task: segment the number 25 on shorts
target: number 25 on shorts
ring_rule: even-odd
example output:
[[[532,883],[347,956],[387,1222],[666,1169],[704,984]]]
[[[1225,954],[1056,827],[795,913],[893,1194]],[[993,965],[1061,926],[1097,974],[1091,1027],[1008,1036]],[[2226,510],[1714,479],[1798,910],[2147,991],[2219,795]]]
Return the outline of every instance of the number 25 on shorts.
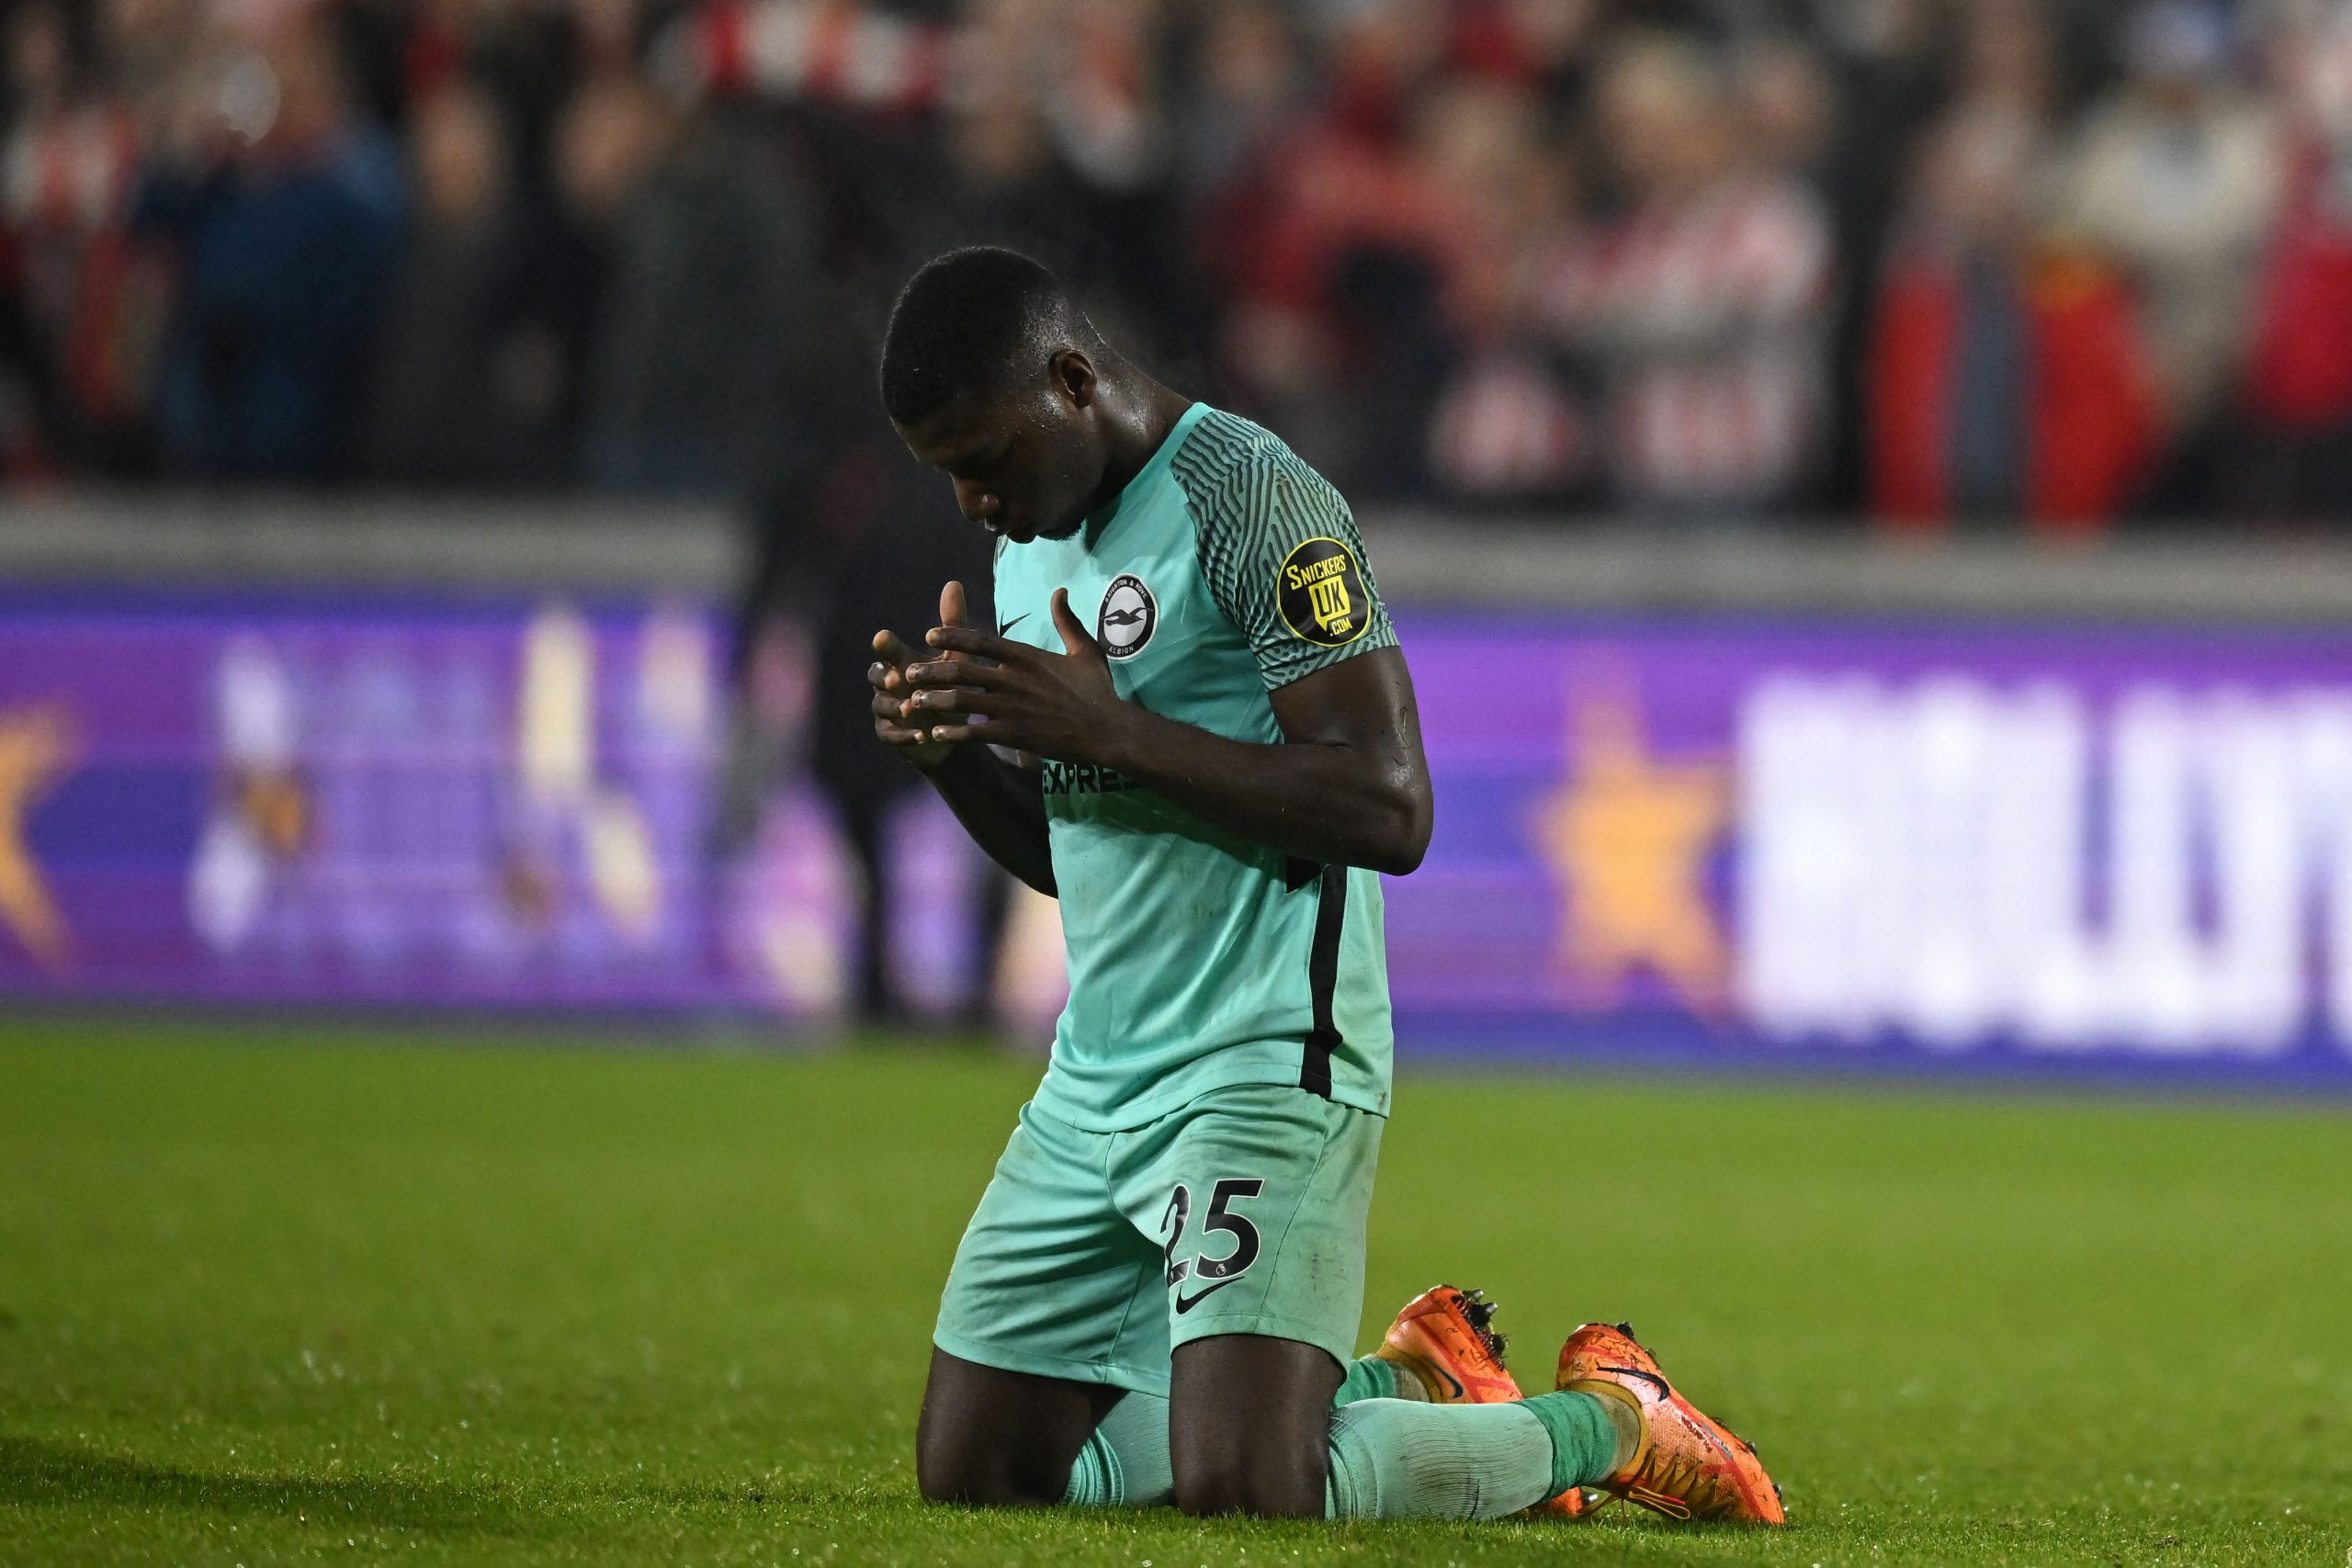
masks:
[[[1179,1258],[1192,1209],[1192,1193],[1184,1183],[1174,1185],[1162,1221],[1167,1284],[1176,1292],[1174,1309],[1181,1315],[1240,1276],[1257,1258],[1262,1247],[1257,1227],[1247,1218],[1227,1209],[1230,1202],[1259,1196],[1264,1188],[1263,1179],[1223,1179],[1214,1182],[1208,1208],[1200,1224],[1204,1233],[1226,1232],[1234,1238],[1234,1246],[1225,1256],[1213,1258],[1204,1252],[1190,1258]],[[1208,1281],[1189,1292],[1182,1288],[1189,1281]]]

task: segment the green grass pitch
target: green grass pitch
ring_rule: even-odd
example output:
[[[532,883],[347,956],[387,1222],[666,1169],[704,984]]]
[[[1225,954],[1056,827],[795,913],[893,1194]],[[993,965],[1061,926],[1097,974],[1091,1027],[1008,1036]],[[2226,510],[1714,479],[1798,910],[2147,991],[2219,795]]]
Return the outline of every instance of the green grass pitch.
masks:
[[[2352,1112],[1840,1089],[1409,1076],[1400,1085],[1375,1206],[1366,1344],[1406,1296],[1440,1278],[1485,1286],[1501,1300],[1523,1372],[1542,1383],[1560,1335],[1589,1317],[1630,1317],[1693,1395],[1752,1436],[1783,1482],[1795,1528],[1778,1537],[1679,1526],[1617,1508],[1589,1525],[1266,1525],[1142,1514],[964,1513],[919,1504],[908,1456],[932,1311],[953,1244],[1036,1066],[981,1054],[876,1048],[821,1055],[515,1048],[429,1037],[17,1021],[0,1026],[0,1562],[220,1564],[311,1562],[732,1564],[1093,1562],[1171,1568],[1380,1562],[2346,1563],[2352,1550]]]

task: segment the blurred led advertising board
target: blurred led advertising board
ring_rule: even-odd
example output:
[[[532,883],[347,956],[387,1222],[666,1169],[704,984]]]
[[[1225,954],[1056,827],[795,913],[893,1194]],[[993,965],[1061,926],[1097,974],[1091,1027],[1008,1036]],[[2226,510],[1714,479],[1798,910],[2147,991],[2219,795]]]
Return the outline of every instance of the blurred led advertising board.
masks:
[[[2008,1070],[2082,1066],[2352,1087],[2352,636],[2302,631],[1400,613],[1438,791],[1438,832],[1422,870],[1388,885],[1388,942],[1402,1053]],[[858,878],[813,790],[785,784],[748,834],[716,832],[727,711],[722,626],[700,605],[225,597],[14,592],[0,597],[0,995],[68,1000],[609,1009],[663,1015],[820,1016],[838,1007],[854,963]],[[979,870],[950,820],[918,799],[899,820],[899,949],[950,967],[980,962],[966,896]],[[1007,1011],[1040,1032],[1059,985],[1051,902],[1024,899],[992,978]],[[918,972],[913,989],[944,999],[956,986]]]
[[[707,888],[698,857],[714,716],[711,627],[696,614],[531,606],[15,596],[0,601],[0,985],[13,991],[131,999],[693,1004],[707,993]]]
[[[1406,623],[1440,803],[1437,836],[1423,871],[1391,895],[1389,942],[1403,1029],[1515,1051],[1627,1047],[1656,1055],[1946,1067],[2109,1067],[2352,1083],[2352,636],[2292,631],[1898,623],[1420,616]]]

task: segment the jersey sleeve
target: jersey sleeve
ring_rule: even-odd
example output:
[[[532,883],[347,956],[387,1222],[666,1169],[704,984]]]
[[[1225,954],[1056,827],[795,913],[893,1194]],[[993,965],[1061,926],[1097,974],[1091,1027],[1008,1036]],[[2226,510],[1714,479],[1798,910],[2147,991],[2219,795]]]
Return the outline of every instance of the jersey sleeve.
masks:
[[[1201,523],[1200,557],[1203,572],[1217,607],[1249,639],[1265,688],[1272,691],[1358,654],[1397,644],[1350,509],[1336,489],[1285,448],[1254,454],[1227,473]]]

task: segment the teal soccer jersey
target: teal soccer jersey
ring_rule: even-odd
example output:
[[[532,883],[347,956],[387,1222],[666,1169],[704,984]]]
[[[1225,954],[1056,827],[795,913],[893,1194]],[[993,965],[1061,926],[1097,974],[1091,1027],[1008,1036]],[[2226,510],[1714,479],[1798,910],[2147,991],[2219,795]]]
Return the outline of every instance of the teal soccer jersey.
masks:
[[[1210,1091],[1242,1085],[1291,1085],[1377,1116],[1387,1112],[1392,1042],[1377,874],[1305,863],[1227,832],[1111,770],[1044,759],[1042,779],[1071,987],[1035,1106],[1076,1129],[1108,1133],[1137,1128]],[[1121,695],[1165,716],[1246,743],[1282,741],[1269,693],[1331,664],[1396,642],[1346,502],[1268,430],[1195,403],[1119,497],[1068,538],[1002,544],[995,566],[995,604],[1002,635],[1059,653],[1049,602],[1058,587],[1102,643]]]

